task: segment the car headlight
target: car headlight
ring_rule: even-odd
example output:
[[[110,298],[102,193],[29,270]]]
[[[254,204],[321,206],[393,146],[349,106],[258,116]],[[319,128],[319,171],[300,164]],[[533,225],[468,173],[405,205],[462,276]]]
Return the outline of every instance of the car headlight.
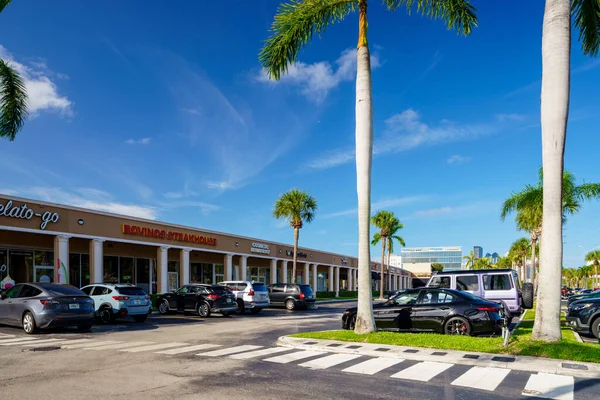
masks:
[[[579,311],[590,307],[594,303],[585,303],[583,304],[577,304],[573,306],[572,306],[571,310],[574,311]]]

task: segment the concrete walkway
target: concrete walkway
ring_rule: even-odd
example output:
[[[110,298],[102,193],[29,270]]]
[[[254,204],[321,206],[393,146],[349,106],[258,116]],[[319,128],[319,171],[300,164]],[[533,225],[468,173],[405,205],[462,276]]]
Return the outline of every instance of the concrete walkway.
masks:
[[[389,345],[299,338],[295,338],[287,336],[282,336],[277,341],[278,345],[297,349],[347,354],[355,354],[372,357],[395,358],[405,360],[440,362],[485,367],[507,368],[513,370],[564,375],[585,378],[600,378],[600,364],[579,362],[523,356],[518,356],[472,352]]]

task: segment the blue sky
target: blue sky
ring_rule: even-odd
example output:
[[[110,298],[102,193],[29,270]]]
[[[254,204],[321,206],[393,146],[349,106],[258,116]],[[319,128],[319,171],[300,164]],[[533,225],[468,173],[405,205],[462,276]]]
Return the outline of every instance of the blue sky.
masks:
[[[292,239],[292,229],[270,216],[276,197],[293,186],[309,192],[320,202],[317,218],[301,230],[301,245],[356,256],[357,240],[354,147],[354,87],[357,16],[351,14],[344,23],[332,27],[300,54],[298,63],[280,83],[266,81],[257,59],[279,1],[175,2],[69,1],[53,2],[16,0],[0,16],[0,56],[11,59],[26,78],[31,100],[32,115],[15,142],[0,141],[1,193],[99,209],[289,243]],[[500,204],[510,193],[536,181],[541,159],[539,111],[543,1],[477,2],[479,26],[469,38],[447,31],[442,23],[400,11],[389,14],[375,1],[371,3],[369,32],[373,61],[373,82],[375,151],[372,194],[373,208],[393,210],[405,224],[402,234],[408,246],[462,245],[465,254],[475,245],[503,254],[518,236],[513,220],[499,221]],[[581,181],[600,182],[596,151],[600,143],[595,116],[599,116],[600,60],[583,57],[574,32],[571,110],[565,164]],[[591,202],[567,223],[565,233],[565,266],[580,266],[586,251],[600,245],[600,202]],[[379,246],[371,255],[379,258]]]

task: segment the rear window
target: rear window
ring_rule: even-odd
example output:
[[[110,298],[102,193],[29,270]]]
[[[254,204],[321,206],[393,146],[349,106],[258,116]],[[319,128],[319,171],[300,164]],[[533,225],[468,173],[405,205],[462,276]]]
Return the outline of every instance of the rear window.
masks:
[[[475,275],[456,275],[456,289],[463,291],[478,291],[478,277]]]
[[[210,288],[213,293],[220,294],[224,294],[231,293],[231,292],[228,288],[220,286],[216,286],[216,285]]]
[[[441,276],[443,277],[437,276],[433,276],[435,277],[432,277],[431,281],[428,286],[432,287],[447,288],[451,288],[451,281],[450,277],[446,276]]]
[[[312,295],[313,293],[313,291],[310,285],[299,285],[301,292],[306,295]]]
[[[509,274],[503,274],[501,275],[484,275],[483,280],[484,290],[489,291],[512,290],[512,283]]]
[[[267,292],[268,290],[265,284],[263,283],[252,283],[254,291],[259,292]]]
[[[118,287],[118,292],[123,295],[132,296],[144,296],[148,294],[141,288],[137,287],[136,287]]]
[[[67,295],[80,296],[85,295],[85,293],[81,291],[81,290],[73,286],[69,285],[54,285],[50,287],[45,286],[44,289],[45,289],[58,295]]]

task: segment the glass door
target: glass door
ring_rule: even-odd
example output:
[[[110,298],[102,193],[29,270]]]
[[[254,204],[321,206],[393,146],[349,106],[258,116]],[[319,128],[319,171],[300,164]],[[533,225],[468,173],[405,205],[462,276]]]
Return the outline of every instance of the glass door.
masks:
[[[54,269],[53,267],[43,266],[35,266],[34,269],[34,282],[47,283],[54,282]]]
[[[178,288],[178,276],[179,276],[178,272],[168,272],[168,291],[172,291]]]

